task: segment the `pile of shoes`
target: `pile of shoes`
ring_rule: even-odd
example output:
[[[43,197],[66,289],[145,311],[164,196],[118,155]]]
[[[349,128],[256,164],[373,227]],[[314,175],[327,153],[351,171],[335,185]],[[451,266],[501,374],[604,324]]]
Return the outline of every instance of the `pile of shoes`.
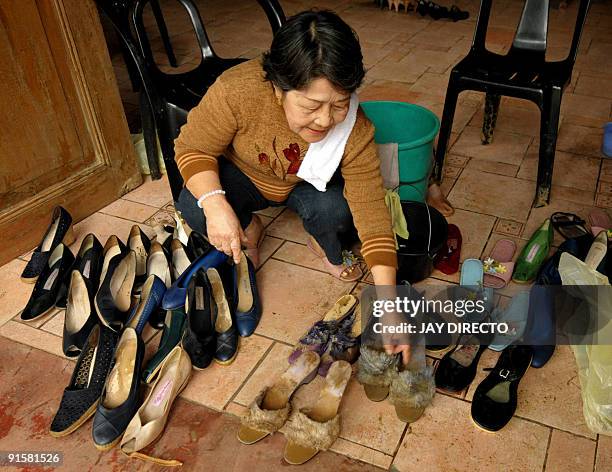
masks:
[[[64,208],[56,207],[51,224],[22,274],[22,279],[35,285],[21,316],[23,320],[35,320],[54,308],[65,308],[63,335],[63,351],[67,357],[78,357],[74,370],[50,429],[51,436],[60,437],[72,433],[93,416],[92,436],[96,447],[106,451],[120,443],[123,452],[133,457],[152,460],[163,465],[180,465],[176,461],[151,458],[140,452],[162,434],[173,402],[187,384],[192,368],[201,369],[208,367],[214,359],[218,364],[230,364],[237,356],[239,336],[249,336],[254,332],[262,313],[252,264],[243,253],[239,265],[220,264],[215,268],[194,270],[194,265],[215,251],[201,233],[191,232],[186,246],[173,236],[174,227],[156,228],[157,236],[152,242],[137,224],[132,227],[126,245],[114,234],[102,245],[94,234],[86,235],[75,258],[66,245],[74,241],[71,216]],[[144,366],[145,345],[141,335],[147,323],[154,329],[162,329],[158,350]],[[163,296],[172,294],[179,279],[187,284],[183,303],[170,310],[164,309]],[[141,402],[141,385],[143,381],[151,386],[148,396]]]

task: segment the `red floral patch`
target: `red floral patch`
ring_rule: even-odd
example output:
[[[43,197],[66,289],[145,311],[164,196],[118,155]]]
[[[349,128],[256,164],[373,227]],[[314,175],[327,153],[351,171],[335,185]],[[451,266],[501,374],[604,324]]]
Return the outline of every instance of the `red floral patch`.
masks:
[[[269,156],[265,153],[260,153],[258,157],[259,158],[259,162],[261,165],[266,164],[268,164],[270,161]]]
[[[283,153],[285,157],[290,163],[290,164],[287,170],[287,174],[296,174],[299,170],[302,161],[300,158],[300,154],[301,154],[299,146],[297,143],[293,143],[289,145],[289,147],[284,149]]]

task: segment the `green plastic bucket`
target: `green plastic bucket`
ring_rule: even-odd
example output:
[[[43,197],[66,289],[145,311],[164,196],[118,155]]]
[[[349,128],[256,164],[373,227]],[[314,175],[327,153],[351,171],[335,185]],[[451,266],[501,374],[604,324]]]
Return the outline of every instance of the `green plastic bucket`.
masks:
[[[367,101],[360,104],[366,115],[375,126],[375,142],[379,144],[398,143],[398,151],[400,184],[399,193],[401,200],[408,201],[425,201],[429,176],[431,171],[433,152],[433,141],[439,129],[440,124],[436,115],[426,108],[410,103],[391,101]]]

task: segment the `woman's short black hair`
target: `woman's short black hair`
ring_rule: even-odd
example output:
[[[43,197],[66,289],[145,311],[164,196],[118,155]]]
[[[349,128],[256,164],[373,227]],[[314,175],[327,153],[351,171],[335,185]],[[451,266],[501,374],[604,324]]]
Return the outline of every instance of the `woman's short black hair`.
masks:
[[[323,77],[330,81],[337,88],[351,93],[359,87],[365,74],[361,49],[356,32],[334,12],[324,10],[318,11],[312,10],[302,12],[288,19],[275,35],[269,51],[263,55],[263,67],[266,79],[285,91],[304,88],[314,79]]]

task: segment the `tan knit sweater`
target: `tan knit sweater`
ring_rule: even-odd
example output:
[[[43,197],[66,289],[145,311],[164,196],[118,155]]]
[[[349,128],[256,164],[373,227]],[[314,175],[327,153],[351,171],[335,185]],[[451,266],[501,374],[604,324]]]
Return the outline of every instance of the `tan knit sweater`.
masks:
[[[209,89],[199,105],[190,111],[187,121],[175,142],[176,163],[186,183],[196,173],[211,170],[218,171],[217,157],[223,155],[248,176],[264,197],[275,202],[283,202],[295,186],[303,180],[296,176],[309,144],[289,129],[283,109],[276,100],[272,84],[265,80],[260,58],[243,63],[225,72]],[[397,258],[390,216],[384,201],[384,190],[374,138],[374,128],[360,109],[341,162],[341,172],[345,182],[344,195],[349,205],[362,245],[362,254],[368,266],[381,265],[397,267]]]

